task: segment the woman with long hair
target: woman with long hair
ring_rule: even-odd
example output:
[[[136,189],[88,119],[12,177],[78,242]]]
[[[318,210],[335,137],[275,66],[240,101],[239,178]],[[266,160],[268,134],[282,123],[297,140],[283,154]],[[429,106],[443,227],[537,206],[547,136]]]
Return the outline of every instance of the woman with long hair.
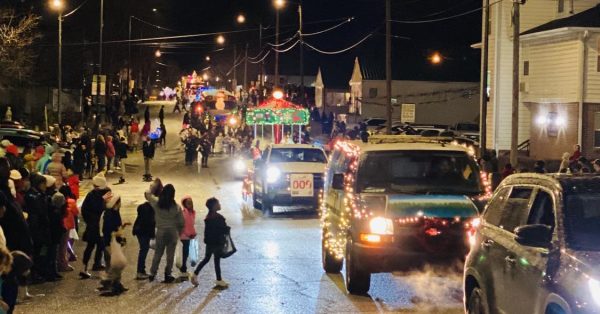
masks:
[[[175,251],[179,236],[184,227],[184,219],[181,208],[175,201],[175,188],[170,184],[165,185],[158,198],[149,191],[145,192],[145,197],[154,210],[156,230],[156,245],[149,276],[149,280],[153,281],[156,276],[160,262],[165,251],[167,255],[164,280],[165,283],[172,283],[176,279],[171,275],[174,261]]]

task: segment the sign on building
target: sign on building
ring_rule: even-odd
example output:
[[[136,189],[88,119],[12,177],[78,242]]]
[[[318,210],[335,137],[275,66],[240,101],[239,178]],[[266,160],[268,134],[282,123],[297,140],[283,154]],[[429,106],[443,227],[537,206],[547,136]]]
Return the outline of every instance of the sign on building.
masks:
[[[416,106],[414,103],[410,104],[401,104],[401,122],[404,123],[415,123],[416,113]]]
[[[93,78],[91,88],[91,95],[96,96],[94,95],[98,95],[98,75],[93,75]],[[106,95],[106,75],[100,75],[100,82],[99,86],[100,90],[100,95]]]

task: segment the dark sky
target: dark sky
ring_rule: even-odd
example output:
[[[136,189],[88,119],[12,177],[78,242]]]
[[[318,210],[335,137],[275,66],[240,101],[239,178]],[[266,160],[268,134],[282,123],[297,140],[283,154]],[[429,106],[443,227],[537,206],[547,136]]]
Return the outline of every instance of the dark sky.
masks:
[[[128,33],[128,17],[132,15],[172,30],[160,30],[138,22],[133,23],[133,38],[169,36],[200,33],[223,32],[227,41],[222,51],[214,52],[218,48],[212,36],[170,40],[178,44],[162,42],[162,62],[177,65],[185,71],[200,70],[208,66],[213,70],[223,74],[232,67],[233,45],[237,45],[239,53],[248,43],[250,56],[255,56],[260,52],[258,28],[259,23],[268,28],[264,32],[265,41],[274,42],[275,11],[271,0],[216,0],[210,1],[186,0],[105,0],[105,41],[126,40]],[[320,49],[331,51],[343,49],[355,43],[369,33],[376,30],[375,34],[356,48],[342,54],[324,55],[305,47],[305,74],[315,74],[319,65],[331,80],[347,80],[352,69],[354,57],[359,57],[364,64],[379,71],[384,69],[385,44],[384,39],[384,0],[303,0],[304,33],[312,33],[336,25],[341,18],[354,17],[352,22],[324,34],[305,38],[306,42]],[[395,76],[405,79],[444,80],[479,80],[479,51],[468,47],[481,39],[481,10],[472,14],[437,23],[400,24],[393,22],[393,35],[409,39],[393,38],[393,64]],[[64,21],[65,67],[69,67],[69,58],[75,59],[87,51],[96,59],[97,55],[94,44],[98,39],[98,23],[99,0],[88,0],[80,10]],[[474,0],[392,0],[392,19],[414,21],[448,17],[480,7],[482,1]],[[42,31],[44,36],[40,43],[49,58],[56,48],[56,15],[48,9],[48,0],[0,0],[23,11],[31,10],[42,15]],[[294,34],[298,27],[298,2],[287,1],[285,8],[281,10],[281,42]],[[107,43],[104,52],[106,65],[121,64],[126,57],[127,45],[123,43]],[[298,74],[299,46],[281,55],[280,72],[286,74]],[[134,57],[151,58],[157,44],[145,43],[141,45],[134,44]],[[427,59],[433,51],[438,51],[446,58],[441,65],[432,66]],[[272,53],[266,60],[267,72],[273,72],[274,57]],[[71,10],[87,0],[65,0]],[[246,25],[239,25],[234,21],[240,12],[246,15]],[[259,67],[251,65],[248,70],[254,79]],[[203,59],[208,54],[213,59],[208,63]],[[238,81],[241,81],[241,66],[238,72]],[[227,33],[231,31],[243,31],[238,33]],[[83,42],[92,43],[84,46]]]

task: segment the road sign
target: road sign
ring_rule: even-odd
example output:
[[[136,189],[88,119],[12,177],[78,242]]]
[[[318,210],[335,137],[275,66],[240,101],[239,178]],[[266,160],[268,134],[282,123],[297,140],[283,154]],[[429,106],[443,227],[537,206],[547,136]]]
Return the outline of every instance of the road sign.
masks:
[[[414,103],[410,104],[402,104],[401,109],[401,122],[406,123],[414,123],[416,118],[416,106]]]

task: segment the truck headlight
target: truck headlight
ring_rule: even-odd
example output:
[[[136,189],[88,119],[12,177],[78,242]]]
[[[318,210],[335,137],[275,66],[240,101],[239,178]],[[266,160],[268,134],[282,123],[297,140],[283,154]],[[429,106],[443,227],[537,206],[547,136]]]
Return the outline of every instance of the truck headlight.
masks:
[[[268,167],[266,173],[266,178],[268,183],[274,183],[278,180],[281,175],[281,171],[278,168],[274,167]]]
[[[596,305],[600,306],[600,283],[598,280],[594,279],[589,279],[588,284],[590,292],[591,295],[596,304]]]
[[[387,218],[379,217],[375,217],[370,220],[369,225],[370,229],[370,233],[374,234],[383,235],[393,235],[394,232],[393,227],[393,222],[391,219]]]

